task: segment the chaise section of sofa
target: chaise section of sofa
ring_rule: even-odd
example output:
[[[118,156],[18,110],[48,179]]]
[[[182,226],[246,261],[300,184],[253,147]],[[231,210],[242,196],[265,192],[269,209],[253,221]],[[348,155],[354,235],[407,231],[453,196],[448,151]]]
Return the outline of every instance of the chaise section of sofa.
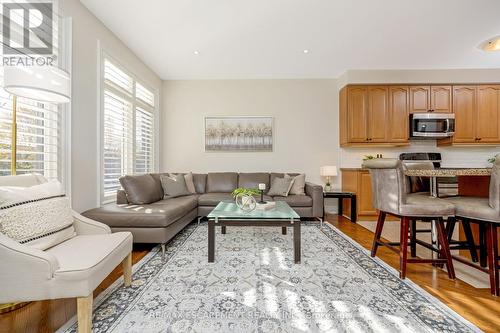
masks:
[[[117,190],[117,202],[83,212],[83,216],[108,224],[113,232],[124,231],[131,231],[135,243],[166,243],[171,239],[194,219],[207,216],[220,201],[233,200],[231,193],[236,187],[257,188],[259,183],[265,183],[267,190],[275,177],[284,177],[284,173],[250,173],[218,172],[220,173],[193,174],[193,180],[197,194],[173,198],[163,199],[163,191],[160,179],[162,173],[122,177],[121,181],[123,188],[128,190]],[[272,196],[264,195],[264,201],[286,201],[302,218],[316,218],[321,219],[323,215],[323,190],[321,186],[307,182],[305,186],[305,195],[290,195],[286,197]],[[289,175],[298,175],[293,173]]]

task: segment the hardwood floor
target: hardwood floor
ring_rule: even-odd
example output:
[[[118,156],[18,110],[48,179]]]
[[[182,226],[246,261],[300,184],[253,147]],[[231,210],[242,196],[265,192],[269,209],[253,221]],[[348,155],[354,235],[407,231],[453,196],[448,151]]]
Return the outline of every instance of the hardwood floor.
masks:
[[[448,279],[447,273],[427,264],[409,264],[407,270],[407,277],[431,294],[438,298],[451,308],[486,332],[500,332],[500,298],[491,297],[489,289],[476,289],[469,285],[458,280],[452,281]],[[5,314],[0,314],[0,333],[34,332],[52,332],[61,326],[76,313],[76,299],[64,299],[63,300],[43,301],[33,302],[22,308]],[[366,248],[370,250],[373,239],[373,233],[359,225],[355,224],[344,218],[339,219],[335,216],[328,216],[328,221]],[[393,267],[399,268],[399,257],[394,253],[381,246],[378,251],[377,256]],[[122,267],[120,264],[112,273],[94,292],[95,297],[118,278],[122,277]],[[146,255],[153,245],[134,245],[134,250],[132,258],[134,264]]]
[[[486,332],[500,332],[500,297],[492,297],[489,289],[477,289],[459,280],[450,280],[446,272],[429,264],[408,264],[407,269],[407,278],[411,280],[428,292],[439,299],[459,314]],[[371,249],[374,233],[357,224],[355,224],[344,218],[338,218],[335,216],[328,216],[327,219],[333,225],[367,249]],[[378,247],[377,256],[394,268],[399,269],[399,256],[393,252],[384,247]]]

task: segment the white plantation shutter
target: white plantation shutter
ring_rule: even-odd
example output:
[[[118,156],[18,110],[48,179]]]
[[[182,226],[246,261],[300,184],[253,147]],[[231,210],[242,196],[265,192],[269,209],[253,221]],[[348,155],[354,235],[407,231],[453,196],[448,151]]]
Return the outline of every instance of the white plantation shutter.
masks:
[[[155,95],[143,85],[137,82],[132,75],[127,72],[105,55],[103,70],[103,143],[102,170],[102,203],[108,202],[115,199],[117,190],[121,188],[119,178],[124,175],[129,174],[149,173],[154,171],[154,111]]]
[[[135,125],[136,131],[135,162],[135,173],[147,173],[153,171],[153,154],[154,124],[153,113],[140,108],[136,108],[136,121]]]

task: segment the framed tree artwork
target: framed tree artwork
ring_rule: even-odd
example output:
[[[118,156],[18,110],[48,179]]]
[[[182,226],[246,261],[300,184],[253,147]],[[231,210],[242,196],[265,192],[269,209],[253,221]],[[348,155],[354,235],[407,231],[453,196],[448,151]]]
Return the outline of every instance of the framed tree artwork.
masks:
[[[219,117],[205,117],[205,151],[210,152],[228,152],[232,151],[237,152],[273,152],[273,118],[261,116],[236,116],[232,117],[224,116]]]

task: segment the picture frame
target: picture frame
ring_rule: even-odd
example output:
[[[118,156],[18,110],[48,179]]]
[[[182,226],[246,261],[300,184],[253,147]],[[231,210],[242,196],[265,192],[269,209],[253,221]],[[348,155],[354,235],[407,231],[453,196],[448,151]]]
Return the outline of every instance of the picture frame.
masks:
[[[207,116],[204,120],[205,127],[204,144],[206,152],[272,152],[274,144],[274,118],[269,116]]]

